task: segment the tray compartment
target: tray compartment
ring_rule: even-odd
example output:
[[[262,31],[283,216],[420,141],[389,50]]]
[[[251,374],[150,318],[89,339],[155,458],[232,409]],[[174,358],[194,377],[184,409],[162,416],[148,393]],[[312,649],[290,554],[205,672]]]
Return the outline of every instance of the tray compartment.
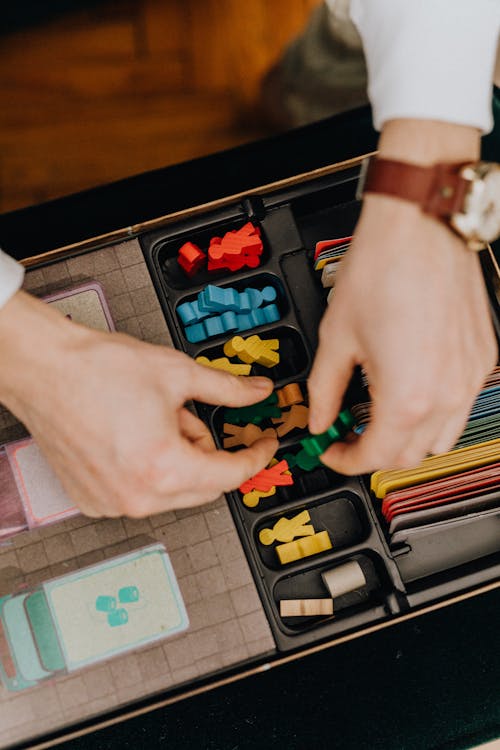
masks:
[[[271,378],[279,388],[281,384],[300,379],[310,369],[311,359],[308,348],[302,335],[298,329],[289,325],[280,325],[279,321],[268,328],[261,328],[259,335],[262,339],[278,338],[280,342],[279,350],[280,356],[280,362],[274,367],[268,368],[258,364],[252,364],[251,375],[265,376]],[[223,350],[224,342],[201,349],[196,356],[205,356],[212,359],[226,356]],[[220,429],[223,421],[218,420],[213,422],[213,430],[216,435],[221,435]],[[232,335],[241,335],[245,338],[254,334],[253,330]],[[237,357],[230,361],[238,362]],[[227,340],[233,337],[228,335]]]
[[[183,233],[159,243],[157,249],[158,264],[167,284],[177,290],[186,290],[201,284],[218,283],[221,279],[232,275],[231,271],[224,269],[208,271],[206,267],[200,270],[190,278],[179,265],[177,259],[179,250],[187,241],[196,244],[206,255],[212,237],[223,237],[228,231],[239,230],[248,220],[244,215],[229,221],[218,222],[204,228],[188,230]],[[259,267],[264,267],[269,260],[271,252],[265,232],[256,219],[251,219],[252,224],[261,230],[261,237],[264,245]],[[244,273],[255,272],[255,269],[244,268],[240,270]]]
[[[353,493],[342,492],[326,499],[321,499],[303,506],[298,506],[281,514],[269,515],[259,521],[254,530],[254,543],[264,565],[269,568],[277,570],[282,570],[298,563],[290,563],[285,566],[281,565],[275,549],[282,542],[275,542],[270,545],[263,545],[259,539],[259,532],[265,528],[272,528],[277,521],[283,517],[291,518],[306,509],[311,517],[308,523],[313,526],[316,533],[327,531],[329,537],[332,544],[332,549],[314,556],[297,562],[302,563],[333,552],[350,547],[365,540],[369,533],[369,522],[359,497]]]
[[[359,623],[360,618],[366,620],[374,618],[374,610],[378,611],[379,616],[386,614],[385,601],[385,592],[390,585],[384,565],[380,557],[370,550],[335,559],[334,563],[324,564],[279,578],[274,585],[273,594],[277,617],[284,631],[292,633],[311,629],[321,623],[329,622],[340,630],[354,620]],[[285,599],[330,598],[330,593],[322,580],[322,573],[351,561],[355,561],[360,565],[366,582],[363,587],[334,598],[334,616],[296,617],[281,617],[279,601]]]
[[[275,323],[280,324],[286,319],[290,309],[290,301],[280,277],[272,273],[265,273],[254,272],[244,278],[227,280],[217,285],[221,288],[232,288],[241,293],[247,288],[253,288],[261,291],[266,287],[273,287],[276,292],[276,298],[272,303],[278,308],[280,315],[280,320]],[[232,331],[208,338],[195,344],[187,339],[184,325],[177,312],[179,306],[187,302],[193,302],[206,285],[202,285],[193,293],[180,297],[175,303],[175,314],[177,326],[180,330],[187,345],[191,346],[207,345],[207,342],[216,341],[221,339],[225,341],[235,335],[248,336],[268,328],[270,324],[255,326],[240,332]],[[218,316],[221,313],[213,313]]]
[[[325,494],[337,489],[345,482],[345,478],[323,465],[310,471],[304,471],[295,466],[291,471],[294,478],[294,485],[277,487],[276,494],[266,499],[268,503],[267,507],[278,506],[289,502],[303,500],[319,494]],[[276,456],[278,461],[283,459],[290,452],[296,453],[300,448],[300,434],[294,433],[290,440],[282,442]]]

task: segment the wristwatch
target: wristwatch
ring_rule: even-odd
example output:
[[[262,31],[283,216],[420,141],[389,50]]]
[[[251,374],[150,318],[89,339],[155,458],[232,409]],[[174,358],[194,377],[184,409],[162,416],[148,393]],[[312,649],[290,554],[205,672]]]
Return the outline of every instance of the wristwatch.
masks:
[[[471,250],[480,250],[500,236],[500,165],[488,162],[462,163],[438,163],[431,166],[423,166],[405,162],[375,157],[370,157],[363,162],[356,198],[360,199],[364,193],[377,193],[392,196],[416,203],[420,206],[423,212],[445,222],[457,234],[463,239]]]

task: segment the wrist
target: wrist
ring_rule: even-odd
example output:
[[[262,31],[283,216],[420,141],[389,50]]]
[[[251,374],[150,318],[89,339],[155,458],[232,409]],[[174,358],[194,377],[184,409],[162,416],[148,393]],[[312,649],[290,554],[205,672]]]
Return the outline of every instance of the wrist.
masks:
[[[432,165],[438,162],[456,163],[477,161],[480,156],[480,132],[475,128],[438,121],[409,119],[397,119],[386,122],[382,131],[379,142],[379,156],[386,158],[404,161],[422,165]]]
[[[57,387],[54,374],[58,369],[60,358],[77,331],[84,330],[69,321],[53,308],[20,290],[15,294],[0,311],[0,402],[22,419],[27,408],[50,391]]]

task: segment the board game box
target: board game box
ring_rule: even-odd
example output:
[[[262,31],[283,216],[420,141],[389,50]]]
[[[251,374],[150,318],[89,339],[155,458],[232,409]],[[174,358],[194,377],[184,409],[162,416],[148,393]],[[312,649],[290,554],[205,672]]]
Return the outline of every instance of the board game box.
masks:
[[[477,400],[463,436],[450,454],[426,459],[422,469],[347,478],[321,464],[321,454],[332,441],[362,433],[370,419],[369,383],[361,369],[355,372],[336,423],[323,436],[311,436],[307,429],[307,379],[316,349],[319,321],[335,289],[335,275],[349,244],[360,209],[355,197],[360,159],[351,163],[235,196],[136,227],[133,237],[114,244],[99,240],[30,259],[25,288],[39,296],[66,301],[74,290],[99,292],[100,314],[95,299],[80,300],[77,311],[89,325],[111,327],[155,344],[175,346],[203,364],[238,374],[265,374],[274,381],[273,395],[260,404],[240,410],[194,404],[221,449],[237,450],[266,432],[278,436],[280,447],[271,465],[236,490],[205,507],[163,513],[149,519],[90,520],[73,513],[44,523],[32,481],[28,506],[15,472],[38,477],[35,457],[18,453],[32,442],[11,414],[0,412],[0,507],[6,506],[0,553],[0,748],[22,741],[34,747],[41,737],[67,734],[83,723],[93,727],[119,707],[123,715],[140,699],[155,706],[306,653],[311,649],[325,648],[500,586],[500,373],[494,370]],[[495,325],[499,332],[499,270],[493,253],[487,248],[481,258]],[[131,569],[153,558],[162,574],[151,589],[149,573]],[[6,502],[17,490],[22,505]],[[55,496],[46,478],[39,486]],[[155,614],[144,627],[149,606]]]

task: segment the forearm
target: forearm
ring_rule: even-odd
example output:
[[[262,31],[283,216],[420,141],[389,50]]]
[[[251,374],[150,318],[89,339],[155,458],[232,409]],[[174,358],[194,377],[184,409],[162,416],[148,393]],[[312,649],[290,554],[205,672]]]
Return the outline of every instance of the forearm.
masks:
[[[439,121],[420,119],[395,119],[388,121],[384,126],[379,141],[379,153],[383,157],[426,165],[431,165],[437,162],[446,162],[455,163],[478,160],[480,153],[480,131],[476,128]]]

